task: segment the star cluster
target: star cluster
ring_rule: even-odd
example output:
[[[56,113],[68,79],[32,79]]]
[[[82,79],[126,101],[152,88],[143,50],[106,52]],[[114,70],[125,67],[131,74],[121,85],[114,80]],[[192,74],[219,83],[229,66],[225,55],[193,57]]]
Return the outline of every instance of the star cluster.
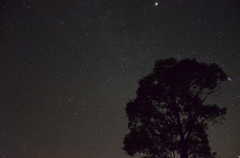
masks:
[[[208,101],[228,108],[226,121],[221,125],[210,126],[209,133],[210,144],[213,150],[228,158],[236,158],[240,153],[240,115],[240,75],[239,71],[240,63],[240,3],[236,1],[219,0],[209,1],[198,0],[194,1],[183,0],[173,1],[163,0],[159,1],[145,0],[136,1],[132,0],[125,1],[101,0],[91,1],[45,1],[41,2],[29,1],[0,1],[0,102],[0,157],[13,158],[69,158],[124,158],[128,157],[121,148],[124,135],[128,133],[127,124],[127,119],[124,109],[129,99],[133,99],[138,85],[137,81],[145,75],[151,72],[155,61],[163,58],[174,57],[178,59],[189,58],[195,58],[199,61],[208,62],[214,62],[220,65],[229,77],[228,81],[223,84],[220,97],[211,97]]]

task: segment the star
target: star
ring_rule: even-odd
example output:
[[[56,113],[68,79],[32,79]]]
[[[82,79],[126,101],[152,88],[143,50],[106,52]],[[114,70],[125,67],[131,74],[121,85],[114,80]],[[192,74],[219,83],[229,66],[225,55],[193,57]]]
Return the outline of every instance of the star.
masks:
[[[230,81],[231,83],[232,80],[229,76],[228,81]]]
[[[155,2],[155,6],[158,6],[158,2]]]

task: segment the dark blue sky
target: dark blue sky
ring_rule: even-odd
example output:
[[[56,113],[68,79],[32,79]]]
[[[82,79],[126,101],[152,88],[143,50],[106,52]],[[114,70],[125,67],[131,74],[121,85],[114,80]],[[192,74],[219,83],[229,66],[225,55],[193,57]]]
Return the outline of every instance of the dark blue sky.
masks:
[[[151,71],[156,60],[169,57],[182,58],[195,58],[199,61],[208,62],[214,62],[220,65],[230,78],[222,87],[222,94],[216,98],[210,98],[209,101],[228,108],[227,120],[223,124],[210,127],[209,137],[212,148],[225,158],[237,158],[240,153],[240,105],[240,3],[236,1],[218,0],[209,1],[201,0],[171,0],[144,0],[135,1],[131,0],[121,1],[114,0],[72,1],[12,1],[2,0],[0,4],[0,114],[0,157],[9,158],[80,158],[128,158],[121,149],[124,135],[128,133],[127,124],[127,118],[124,111],[125,106],[129,99],[134,99],[138,80]]]

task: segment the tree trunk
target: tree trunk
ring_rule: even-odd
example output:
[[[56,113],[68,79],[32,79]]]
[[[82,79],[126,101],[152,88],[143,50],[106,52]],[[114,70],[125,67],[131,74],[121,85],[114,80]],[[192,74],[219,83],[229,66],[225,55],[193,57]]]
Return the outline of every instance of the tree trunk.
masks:
[[[179,158],[188,158],[188,154],[187,141],[183,139],[182,141],[181,139],[181,157]]]

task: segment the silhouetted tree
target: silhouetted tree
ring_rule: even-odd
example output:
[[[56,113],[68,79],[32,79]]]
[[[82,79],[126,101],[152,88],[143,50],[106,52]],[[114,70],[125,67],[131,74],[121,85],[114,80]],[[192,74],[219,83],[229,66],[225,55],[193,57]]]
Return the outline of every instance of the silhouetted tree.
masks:
[[[221,108],[214,104],[206,104],[205,101],[211,95],[215,95],[219,94],[220,86],[222,82],[227,80],[227,76],[224,72],[218,65],[214,64],[199,63],[194,59],[185,59],[179,61],[173,58],[156,61],[155,66],[152,73],[148,74],[139,81],[139,87],[136,93],[137,95],[135,99],[128,102],[125,109],[129,120],[128,127],[130,131],[125,137],[123,143],[124,145],[122,149],[129,155],[133,156],[138,152],[142,158],[174,158],[178,153],[183,158],[214,158],[217,153],[211,153],[211,149],[209,145],[208,136],[206,132],[209,123],[219,123],[223,120],[227,110],[225,107]]]

